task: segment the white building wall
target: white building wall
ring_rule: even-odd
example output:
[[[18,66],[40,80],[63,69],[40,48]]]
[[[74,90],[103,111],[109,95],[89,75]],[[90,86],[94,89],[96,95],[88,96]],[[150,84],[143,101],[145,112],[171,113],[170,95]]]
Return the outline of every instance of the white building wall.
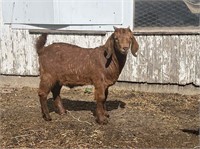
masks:
[[[127,61],[119,80],[124,81],[135,82],[139,82],[171,84],[178,84],[182,85],[192,83],[198,86],[200,85],[200,35],[167,35],[147,36],[144,35],[140,36],[135,36],[140,46],[140,50],[138,52],[138,57],[136,58],[129,53]],[[35,76],[39,75],[38,68],[38,58],[34,47],[35,41],[38,35],[31,34],[26,30],[13,30],[10,25],[4,25],[2,22],[2,7],[0,4],[0,74],[5,75],[14,75]],[[48,35],[48,44],[55,42],[66,42],[80,46],[85,47],[96,47],[104,44],[110,33],[106,36],[80,35]]]

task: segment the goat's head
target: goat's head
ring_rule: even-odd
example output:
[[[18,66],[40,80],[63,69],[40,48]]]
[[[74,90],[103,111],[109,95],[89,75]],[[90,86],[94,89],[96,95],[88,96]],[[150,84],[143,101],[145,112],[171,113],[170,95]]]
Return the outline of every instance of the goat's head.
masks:
[[[121,54],[126,55],[128,52],[131,46],[131,50],[132,54],[136,57],[137,56],[136,53],[138,50],[139,46],[134,36],[132,31],[131,31],[129,27],[127,28],[118,28],[114,27],[114,33],[110,36],[105,45],[107,55],[106,58],[109,59],[114,51],[114,50],[118,50]]]

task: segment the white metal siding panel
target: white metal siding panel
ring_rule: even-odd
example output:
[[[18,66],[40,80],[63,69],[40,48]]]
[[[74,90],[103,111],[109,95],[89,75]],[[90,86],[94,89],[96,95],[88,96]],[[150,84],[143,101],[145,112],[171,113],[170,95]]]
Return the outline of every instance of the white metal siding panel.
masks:
[[[71,24],[75,25],[80,24],[113,24],[117,25],[123,24],[123,0],[115,0],[117,1],[109,0],[105,1],[103,0],[85,1],[73,0],[75,1],[52,0],[43,0],[39,1],[27,0],[9,0],[3,1],[3,5],[4,5],[3,9],[4,21],[5,23],[36,24],[56,24],[54,25],[63,24]]]
[[[53,1],[54,0],[42,0],[38,1],[28,0],[5,0],[7,1],[3,1],[3,10],[4,22],[7,23],[15,23],[34,24],[52,24],[54,21]]]
[[[113,25],[126,27],[129,26],[133,27],[133,10],[134,4],[132,0],[101,0],[87,1],[71,0],[67,1],[59,0],[44,0],[40,1],[24,0],[8,0],[4,2],[3,12],[4,16],[4,23],[13,23],[12,28],[25,29],[47,29],[51,28],[59,30],[86,30],[113,31]]]
[[[62,1],[59,0],[55,1],[54,6],[56,6],[56,8],[54,8],[55,15],[54,19],[55,17],[54,23],[57,24],[117,24],[119,25],[123,23],[123,2],[122,0],[110,1],[111,0],[104,1],[100,0],[86,1]],[[43,24],[42,20],[41,23]]]

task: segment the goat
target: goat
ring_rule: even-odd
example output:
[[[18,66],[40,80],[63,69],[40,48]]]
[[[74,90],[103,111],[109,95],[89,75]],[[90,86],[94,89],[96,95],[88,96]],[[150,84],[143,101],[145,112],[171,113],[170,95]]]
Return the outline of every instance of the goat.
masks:
[[[135,57],[139,46],[130,28],[118,28],[114,27],[114,32],[108,39],[104,45],[99,47],[93,48],[84,48],[73,45],[66,43],[54,43],[45,47],[45,45],[47,38],[47,34],[43,34],[37,39],[36,43],[36,47],[39,58],[40,83],[39,87],[38,94],[40,101],[43,118],[47,121],[51,120],[47,104],[47,95],[52,92],[55,105],[60,115],[64,114],[66,112],[61,100],[60,91],[63,85],[67,86],[71,88],[77,86],[89,85],[93,85],[95,89],[94,93],[94,97],[96,101],[96,121],[100,124],[107,124],[109,115],[107,112],[105,103],[108,95],[108,88],[116,82],[125,64],[128,51],[131,47],[131,52]]]

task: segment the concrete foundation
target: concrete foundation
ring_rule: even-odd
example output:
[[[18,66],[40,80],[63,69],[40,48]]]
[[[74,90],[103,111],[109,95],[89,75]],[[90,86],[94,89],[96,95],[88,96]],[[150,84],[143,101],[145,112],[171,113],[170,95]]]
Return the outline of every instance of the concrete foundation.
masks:
[[[196,87],[192,85],[193,84],[183,86],[175,85],[169,85],[155,84],[137,83],[131,83],[121,82],[117,82],[116,84],[112,86],[112,88],[119,89],[131,90],[138,91],[147,92],[166,93],[177,93],[181,94],[190,95],[200,94],[200,87]],[[8,76],[0,75],[0,87],[9,87],[18,88],[27,87],[38,88],[39,84],[39,77],[31,77],[13,76]],[[91,87],[93,86],[88,86]]]

